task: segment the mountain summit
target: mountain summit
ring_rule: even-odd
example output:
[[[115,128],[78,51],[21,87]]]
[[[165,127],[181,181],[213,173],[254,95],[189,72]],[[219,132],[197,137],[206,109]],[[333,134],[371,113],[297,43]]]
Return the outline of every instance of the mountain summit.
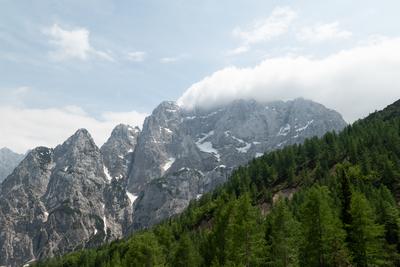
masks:
[[[292,101],[263,103],[239,100],[225,106],[210,110],[184,110],[174,102],[162,102],[145,121],[142,130],[126,125],[117,125],[107,142],[99,149],[86,129],[81,129],[62,144],[53,149],[42,147],[32,150],[2,185],[0,196],[0,249],[2,256],[0,265],[18,266],[30,261],[62,254],[79,248],[92,247],[126,236],[133,231],[148,227],[182,211],[194,199],[224,183],[233,170],[264,153],[292,144],[303,142],[307,138],[323,135],[326,131],[341,131],[346,125],[340,114],[312,101],[297,99]]]
[[[7,148],[1,148],[0,151],[0,183],[6,178],[21,161],[23,159],[24,155],[16,153]]]

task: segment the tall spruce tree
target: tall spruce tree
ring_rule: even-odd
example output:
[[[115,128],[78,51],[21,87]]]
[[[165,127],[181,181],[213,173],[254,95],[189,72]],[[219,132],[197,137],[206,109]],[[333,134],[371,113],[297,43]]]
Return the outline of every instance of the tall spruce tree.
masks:
[[[302,231],[304,236],[304,240],[301,251],[301,266],[347,266],[349,260],[347,251],[344,245],[345,233],[336,213],[331,206],[332,201],[329,196],[330,193],[327,187],[321,186],[313,186],[307,193],[301,209],[300,217],[302,225]]]
[[[248,194],[245,194],[236,201],[236,204],[229,218],[226,234],[226,259],[225,264],[229,266],[261,266],[265,259],[265,247],[264,230],[259,209],[251,205],[251,200]]]
[[[294,218],[285,201],[280,199],[275,205],[267,219],[267,227],[268,255],[267,266],[281,267],[299,266],[300,232],[300,225]]]
[[[363,194],[358,192],[353,192],[350,211],[352,218],[352,222],[350,226],[351,243],[349,245],[353,258],[354,265],[361,267],[374,266],[390,266],[390,264],[385,260],[386,256],[384,249],[384,228],[382,225],[378,225],[375,220],[375,216],[369,203]]]

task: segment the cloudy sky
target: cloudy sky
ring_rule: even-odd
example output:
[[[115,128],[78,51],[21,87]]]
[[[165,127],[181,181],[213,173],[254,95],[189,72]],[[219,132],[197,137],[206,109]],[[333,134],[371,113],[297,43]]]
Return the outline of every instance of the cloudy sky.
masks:
[[[303,97],[317,101],[340,112],[349,123],[400,98],[400,34],[398,13],[400,2],[396,0],[329,1],[307,0],[289,1],[233,0],[180,0],[112,1],[104,0],[32,1],[0,0],[0,147],[6,146],[20,153],[39,145],[54,146],[64,140],[78,128],[87,127],[99,146],[104,142],[114,125],[121,122],[140,126],[145,116],[162,100],[176,100],[187,109],[195,106],[214,107],[238,98],[254,98],[265,101]]]

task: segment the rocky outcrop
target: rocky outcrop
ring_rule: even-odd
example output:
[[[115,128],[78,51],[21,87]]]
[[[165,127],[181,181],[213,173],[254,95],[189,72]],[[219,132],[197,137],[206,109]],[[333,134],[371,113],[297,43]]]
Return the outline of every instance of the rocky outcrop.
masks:
[[[188,206],[190,201],[213,189],[225,181],[234,169],[255,157],[290,144],[299,143],[312,136],[320,136],[331,130],[340,131],[346,124],[338,113],[313,102],[302,99],[284,102],[259,103],[255,101],[236,101],[228,105],[210,110],[198,109],[186,110],[172,102],[162,102],[145,121],[142,130],[125,125],[117,125],[107,142],[99,150],[87,130],[79,130],[65,142],[53,149],[42,147],[32,150],[26,157],[4,181],[0,189],[0,265],[18,266],[30,261],[60,254],[85,247],[93,247],[127,235],[133,231],[148,227],[181,212]]]
[[[4,181],[0,195],[0,252],[2,256],[0,260],[0,265],[18,266],[30,260],[58,255],[75,249],[99,245],[107,241],[122,237],[131,221],[132,213],[132,205],[123,187],[116,184],[116,180],[110,180],[105,167],[101,153],[86,130],[81,129],[61,145],[53,149],[41,147],[32,150],[10,176]]]
[[[24,155],[16,153],[7,148],[1,148],[0,151],[0,184],[8,175],[12,174],[11,173],[17,165],[21,162],[24,157]]]
[[[314,136],[320,136],[329,131],[341,131],[346,125],[340,114],[314,102],[302,99],[297,99],[292,101],[283,102],[259,103],[255,101],[236,101],[226,106],[210,110],[197,109],[193,110],[187,110],[183,109],[173,102],[165,102],[159,105],[149,117],[145,120],[142,132],[139,137],[128,181],[128,189],[141,195],[135,204],[133,229],[135,230],[150,226],[174,214],[181,212],[183,208],[187,206],[190,200],[203,193],[211,190],[225,181],[233,169],[266,152],[281,148],[287,145],[303,142],[307,138]],[[192,186],[184,186],[187,182]],[[197,186],[193,187],[194,182]]]
[[[103,156],[104,163],[109,172],[110,176],[118,180],[126,179],[131,161],[137,142],[138,135],[140,134],[140,129],[137,127],[132,127],[128,125],[121,124],[116,126],[112,132],[110,137],[107,141],[101,148],[101,152]]]

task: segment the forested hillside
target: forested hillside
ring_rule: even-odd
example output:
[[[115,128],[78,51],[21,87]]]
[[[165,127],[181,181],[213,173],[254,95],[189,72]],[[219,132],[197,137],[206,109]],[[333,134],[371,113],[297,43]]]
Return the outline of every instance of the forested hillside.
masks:
[[[294,145],[263,156],[236,170],[225,185],[193,202],[184,213],[148,230],[136,233],[126,240],[120,240],[96,249],[83,250],[43,262],[37,263],[33,266],[394,266],[400,264],[399,255],[400,250],[399,231],[400,216],[397,202],[400,198],[400,100],[387,108],[353,124],[339,134],[329,133],[320,139],[314,138],[305,141],[304,145]]]

